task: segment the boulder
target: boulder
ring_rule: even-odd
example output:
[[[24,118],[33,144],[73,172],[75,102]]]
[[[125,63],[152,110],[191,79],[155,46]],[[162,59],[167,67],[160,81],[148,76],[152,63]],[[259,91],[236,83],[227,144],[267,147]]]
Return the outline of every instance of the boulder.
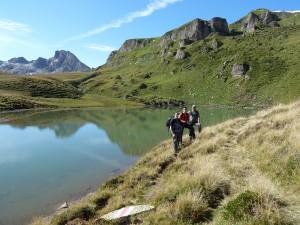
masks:
[[[224,44],[220,41],[216,39],[213,40],[211,45],[213,49],[217,49],[223,45]]]
[[[256,31],[258,22],[259,22],[259,17],[255,14],[251,12],[246,19],[241,29],[242,31],[252,33]]]
[[[182,60],[188,57],[188,55],[184,50],[180,48],[181,49],[178,49],[176,53],[175,58],[176,59]]]
[[[225,34],[225,35],[229,34],[229,30],[227,21],[226,20],[226,19],[218,17],[216,17],[212,18],[209,22],[210,28],[210,32],[212,33],[216,33]]]
[[[232,76],[235,77],[240,77],[244,76],[249,69],[249,65],[244,63],[245,64],[234,64],[232,68]]]
[[[69,208],[69,204],[66,202],[65,201],[62,205],[57,208],[57,210],[61,210],[64,209]]]

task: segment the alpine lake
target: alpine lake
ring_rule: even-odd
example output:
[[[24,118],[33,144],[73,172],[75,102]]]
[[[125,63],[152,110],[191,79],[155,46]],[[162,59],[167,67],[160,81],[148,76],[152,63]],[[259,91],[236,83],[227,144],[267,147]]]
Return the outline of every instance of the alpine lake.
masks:
[[[0,225],[23,225],[28,223],[36,216],[45,216],[50,214],[64,202],[76,200],[85,195],[96,190],[105,180],[122,172],[131,166],[148,151],[163,140],[171,139],[165,124],[167,119],[172,116],[177,109],[128,109],[124,108],[112,109],[90,108],[88,109],[42,110],[24,111],[0,114]],[[252,115],[257,110],[251,109],[199,106],[202,127],[210,126],[235,117]]]

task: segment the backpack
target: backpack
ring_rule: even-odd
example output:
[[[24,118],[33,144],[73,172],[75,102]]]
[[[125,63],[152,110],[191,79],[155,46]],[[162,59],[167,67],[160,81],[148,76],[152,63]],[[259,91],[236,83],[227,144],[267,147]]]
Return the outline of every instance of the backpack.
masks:
[[[174,118],[170,117],[169,117],[166,122],[166,124],[165,124],[168,129],[170,128],[172,119]]]

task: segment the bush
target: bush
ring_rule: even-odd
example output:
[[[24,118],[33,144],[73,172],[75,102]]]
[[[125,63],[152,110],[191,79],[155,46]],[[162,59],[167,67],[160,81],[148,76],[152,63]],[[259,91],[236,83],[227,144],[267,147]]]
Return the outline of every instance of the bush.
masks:
[[[234,199],[228,202],[228,203],[225,208],[223,215],[226,220],[231,220],[240,221],[249,217],[253,216],[255,213],[255,209],[260,203],[260,198],[258,194],[254,192],[250,191],[247,191],[240,194]]]

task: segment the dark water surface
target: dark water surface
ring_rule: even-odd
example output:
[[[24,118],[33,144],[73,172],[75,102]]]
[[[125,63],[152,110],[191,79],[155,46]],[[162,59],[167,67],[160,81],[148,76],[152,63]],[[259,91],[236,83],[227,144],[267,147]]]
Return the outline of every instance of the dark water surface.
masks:
[[[50,214],[63,202],[76,199],[85,194],[94,190],[109,177],[125,170],[141,156],[161,141],[169,137],[164,123],[168,117],[174,114],[174,110],[128,109],[86,109],[75,110],[34,111],[21,112],[10,114],[0,114],[0,158],[0,225],[21,225],[30,222],[31,217]],[[253,114],[254,110],[219,108],[213,108],[200,107],[203,126],[213,125],[234,117]],[[9,118],[10,122],[2,122]]]

